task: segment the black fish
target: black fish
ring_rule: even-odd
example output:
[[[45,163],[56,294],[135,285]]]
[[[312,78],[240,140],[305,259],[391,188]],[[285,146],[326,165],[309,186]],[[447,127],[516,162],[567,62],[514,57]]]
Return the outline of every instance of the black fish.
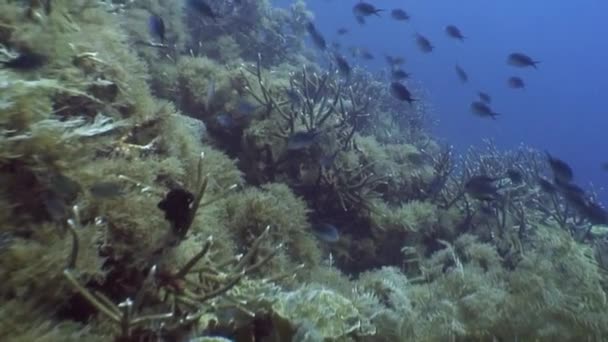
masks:
[[[524,80],[519,77],[513,76],[508,78],[507,83],[510,88],[517,89],[523,89],[525,86]]]
[[[346,78],[349,78],[351,73],[351,68],[349,64],[345,58],[342,56],[337,54],[334,56],[336,63],[336,64],[341,75]]]
[[[158,37],[163,44],[164,44],[165,38],[165,25],[163,20],[160,16],[156,15],[151,15],[148,20],[148,26],[150,34],[154,37]]]
[[[498,190],[494,183],[498,179],[484,175],[472,176],[464,185],[465,192],[474,198],[480,200],[489,201],[494,200],[499,198]]]
[[[360,51],[360,55],[362,59],[367,60],[372,60],[374,59],[374,55],[372,53],[365,49],[361,49]]]
[[[337,34],[340,35],[344,35],[348,33],[350,31],[346,28],[340,28],[337,30]]]
[[[392,80],[397,81],[398,81],[410,78],[410,74],[401,69],[393,69],[391,72],[391,76]]]
[[[377,9],[374,5],[362,1],[358,3],[353,7],[353,13],[354,13],[356,17],[363,17],[373,15],[375,15],[379,16],[379,12],[386,11],[383,9]]]
[[[165,219],[171,223],[174,232],[181,236],[185,235],[190,220],[191,210],[192,210],[191,205],[194,200],[194,195],[185,189],[176,188],[169,191],[164,198],[158,204],[158,208],[165,213]]]
[[[490,95],[484,92],[480,91],[479,90],[478,95],[481,101],[487,104],[490,104],[492,100]]]
[[[339,232],[335,226],[327,223],[319,223],[313,225],[312,228],[314,235],[318,237],[320,240],[331,243],[339,241]]]
[[[464,41],[465,37],[462,34],[460,30],[460,29],[453,25],[448,25],[447,27],[446,25],[445,31],[448,36],[452,38],[457,39],[461,41]]]
[[[416,42],[420,50],[425,53],[431,53],[434,48],[434,47],[426,37],[418,33],[416,35]]]
[[[327,46],[326,41],[320,32],[318,32],[316,28],[312,22],[308,22],[306,25],[307,32],[308,32],[315,46],[321,50],[325,50]]]
[[[287,149],[292,151],[305,149],[311,146],[316,142],[320,132],[312,130],[314,131],[301,131],[293,133],[288,139],[287,144]]]
[[[390,86],[390,90],[392,95],[399,100],[408,102],[410,105],[414,102],[417,101],[411,97],[411,93],[410,92],[406,87],[406,86],[399,82],[392,82]]]
[[[570,183],[573,179],[573,172],[571,167],[567,163],[560,159],[556,158],[552,156],[547,152],[546,153],[547,159],[555,180],[563,184]]]
[[[187,0],[187,5],[198,12],[200,14],[206,17],[210,18],[215,22],[217,22],[217,19],[220,18],[205,1],[201,0]]]
[[[464,69],[458,65],[455,65],[455,70],[457,74],[458,77],[462,83],[464,83],[468,82],[468,76]]]
[[[391,12],[391,17],[396,20],[399,21],[406,21],[410,19],[410,17],[408,13],[402,9],[393,9]]]
[[[495,112],[485,103],[481,101],[473,101],[470,107],[472,112],[476,115],[482,117],[489,117],[493,119],[495,119],[499,114]]]
[[[41,54],[30,52],[24,52],[12,59],[7,61],[0,61],[1,64],[5,67],[21,71],[27,71],[39,68],[46,64],[49,58]]]
[[[507,60],[507,64],[518,67],[532,67],[537,68],[537,64],[541,62],[537,61],[536,61],[527,55],[522,53],[512,53],[508,56]]]
[[[513,169],[509,169],[506,171],[506,175],[513,184],[518,185],[522,183],[523,183],[524,178],[522,174],[519,170]]]

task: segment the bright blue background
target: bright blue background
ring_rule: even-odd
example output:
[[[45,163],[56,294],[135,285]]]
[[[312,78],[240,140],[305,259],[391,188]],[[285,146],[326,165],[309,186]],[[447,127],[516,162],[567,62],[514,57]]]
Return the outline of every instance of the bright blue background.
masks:
[[[593,183],[597,191],[605,185],[608,173],[599,166],[608,160],[608,143],[606,139],[608,122],[608,0],[414,0],[410,1],[386,0],[368,1],[383,9],[403,8],[412,16],[410,22],[398,22],[391,19],[389,13],[383,13],[381,18],[371,16],[364,27],[356,23],[351,10],[357,0],[308,0],[308,6],[315,14],[314,22],[329,42],[339,40],[344,47],[354,45],[367,48],[376,55],[376,60],[364,63],[345,54],[351,63],[375,70],[385,69],[384,54],[403,55],[406,59],[405,68],[425,91],[423,97],[434,107],[435,115],[440,121],[436,131],[436,136],[463,151],[470,145],[479,145],[484,138],[492,138],[500,148],[515,148],[521,143],[550,152],[569,163],[575,171],[575,179],[583,188]],[[492,95],[492,108],[501,115],[496,121],[481,119],[472,115],[468,107],[479,89]],[[507,54],[518,51],[525,53],[540,61],[538,70],[513,68],[506,64]],[[429,38],[435,49],[429,56],[418,51],[414,41],[414,32],[419,32]],[[464,43],[448,38],[443,31],[448,24],[457,25],[467,38]],[[526,90],[516,90],[506,87],[506,79],[510,76],[521,76],[526,83]],[[456,62],[468,72],[470,83],[462,85],[453,70]],[[342,25],[352,30],[348,35],[338,38],[335,32]],[[603,202],[608,204],[608,193],[600,191]],[[287,0],[273,1],[281,6],[292,2]]]

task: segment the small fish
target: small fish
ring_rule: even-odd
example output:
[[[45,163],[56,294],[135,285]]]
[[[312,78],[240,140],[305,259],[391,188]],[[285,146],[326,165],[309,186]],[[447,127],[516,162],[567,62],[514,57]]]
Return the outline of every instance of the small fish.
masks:
[[[434,47],[426,37],[418,33],[416,35],[416,43],[421,51],[425,53],[431,53],[434,48]]]
[[[67,202],[72,202],[77,199],[78,194],[82,192],[82,188],[80,184],[71,178],[59,172],[54,171],[50,171],[47,175],[48,189],[55,194]]]
[[[473,101],[471,104],[470,108],[473,113],[474,114],[481,117],[489,117],[496,120],[496,116],[500,115],[492,110],[487,104],[481,101]]]
[[[464,42],[465,37],[462,34],[460,30],[460,29],[453,25],[448,25],[447,27],[446,25],[445,31],[448,36],[452,38],[460,40],[462,42]]]
[[[355,18],[358,24],[361,25],[365,25],[365,17],[363,16],[355,15]]]
[[[159,38],[161,43],[164,44],[165,38],[165,25],[164,20],[159,16],[154,14],[149,17],[148,22],[148,27],[150,34],[154,37],[155,37]]]
[[[391,77],[393,81],[399,81],[410,78],[410,74],[401,69],[396,68],[398,69],[393,69],[391,72]]]
[[[349,31],[349,29],[342,27],[337,30],[337,34],[340,35],[344,35],[348,33]]]
[[[536,61],[527,55],[523,53],[512,53],[508,56],[507,60],[507,64],[518,67],[532,67],[537,68],[537,64],[541,62],[537,61]]]
[[[191,206],[195,198],[192,193],[184,189],[178,188],[169,191],[163,199],[158,203],[157,207],[165,213],[165,219],[171,223],[174,232],[181,236],[186,234],[189,222],[190,224]]]
[[[603,171],[607,171],[608,173],[608,162],[605,162],[601,164],[600,167]]]
[[[330,47],[334,50],[340,50],[341,48],[341,44],[339,42],[333,41],[332,43],[331,41]]]
[[[120,183],[116,182],[106,181],[108,182],[99,182],[94,184],[89,187],[89,191],[92,196],[103,199],[113,198],[121,196],[125,194],[123,187]]]
[[[366,49],[361,49],[360,51],[360,55],[362,59],[367,60],[372,60],[374,59],[374,55]]]
[[[315,26],[312,22],[308,22],[306,25],[306,29],[310,36],[312,41],[317,48],[321,50],[325,50],[327,47],[326,41],[322,34],[317,30]]]
[[[492,101],[491,96],[485,92],[479,91],[478,94],[480,100],[485,103],[489,105]]]
[[[506,175],[507,177],[513,184],[518,185],[523,183],[524,177],[522,173],[518,170],[511,168],[506,171]]]
[[[566,183],[570,183],[573,179],[573,172],[571,167],[564,161],[560,159],[556,158],[549,154],[549,152],[545,152],[547,157],[548,162],[551,169],[555,180],[565,184]]]
[[[353,8],[353,13],[354,13],[356,17],[364,17],[373,15],[380,16],[378,13],[386,10],[382,9],[378,9],[373,5],[369,3],[361,1],[361,2],[357,3]]]
[[[48,58],[41,54],[30,52],[23,52],[16,57],[7,61],[0,61],[3,66],[8,68],[20,71],[28,71],[40,68],[48,62]]]
[[[187,0],[187,5],[191,8],[198,12],[200,14],[206,17],[210,18],[215,22],[217,22],[217,19],[220,18],[205,1],[201,0]]]
[[[391,12],[391,16],[394,20],[401,21],[408,21],[410,18],[409,14],[404,10],[402,9],[393,9]]]
[[[337,67],[341,75],[346,78],[349,78],[351,73],[351,68],[347,60],[342,56],[338,54],[334,56]]]
[[[315,236],[316,236],[321,240],[329,243],[333,243],[339,241],[339,234],[338,230],[334,225],[327,223],[318,223],[313,225],[312,224],[312,229]]]
[[[498,179],[484,175],[472,176],[464,185],[465,192],[474,198],[479,200],[488,201],[494,200],[499,198],[498,190],[494,183]]]
[[[408,102],[410,105],[414,102],[417,101],[411,97],[411,93],[410,92],[406,87],[406,86],[399,82],[392,82],[390,86],[390,90],[392,95],[399,100]]]
[[[464,70],[463,68],[458,65],[455,65],[455,70],[456,72],[458,77],[462,83],[464,83],[468,82],[469,79],[467,74]]]
[[[288,139],[287,144],[287,150],[293,151],[298,150],[302,150],[307,148],[313,145],[317,140],[320,134],[320,132],[312,130],[314,131],[301,131],[293,133]]]
[[[519,77],[513,76],[508,78],[507,83],[510,88],[517,89],[521,89],[525,88],[525,85],[524,80]]]

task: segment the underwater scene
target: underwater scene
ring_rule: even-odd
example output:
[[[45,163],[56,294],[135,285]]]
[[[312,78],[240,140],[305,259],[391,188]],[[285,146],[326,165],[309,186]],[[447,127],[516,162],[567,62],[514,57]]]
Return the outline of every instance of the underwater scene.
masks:
[[[608,85],[599,29],[591,36],[608,7],[592,0],[563,1],[550,10],[529,1],[341,0],[0,0],[0,341],[232,342],[569,341],[608,341],[608,194],[601,188],[608,174],[605,133],[608,123],[602,95]],[[560,14],[560,30],[548,24]]]

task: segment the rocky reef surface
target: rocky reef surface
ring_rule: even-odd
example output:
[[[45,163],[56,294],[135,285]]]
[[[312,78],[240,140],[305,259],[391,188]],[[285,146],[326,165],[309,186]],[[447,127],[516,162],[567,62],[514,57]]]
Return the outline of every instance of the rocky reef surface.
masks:
[[[407,105],[392,98],[385,80],[356,67],[347,80],[333,67],[323,66],[304,41],[307,21],[313,16],[301,0],[287,9],[274,8],[269,1],[207,1],[218,17],[200,14],[200,1],[3,0],[0,7],[0,341],[513,341],[599,341],[608,336],[608,231],[569,207],[564,195],[544,189],[537,179],[550,171],[543,154],[525,147],[507,153],[496,151],[491,144],[459,156],[429,133],[433,115],[423,100]],[[481,173],[493,176],[499,184],[490,201],[471,189],[470,177]],[[162,37],[149,34],[153,16],[162,17]],[[515,164],[520,177],[507,177]]]

